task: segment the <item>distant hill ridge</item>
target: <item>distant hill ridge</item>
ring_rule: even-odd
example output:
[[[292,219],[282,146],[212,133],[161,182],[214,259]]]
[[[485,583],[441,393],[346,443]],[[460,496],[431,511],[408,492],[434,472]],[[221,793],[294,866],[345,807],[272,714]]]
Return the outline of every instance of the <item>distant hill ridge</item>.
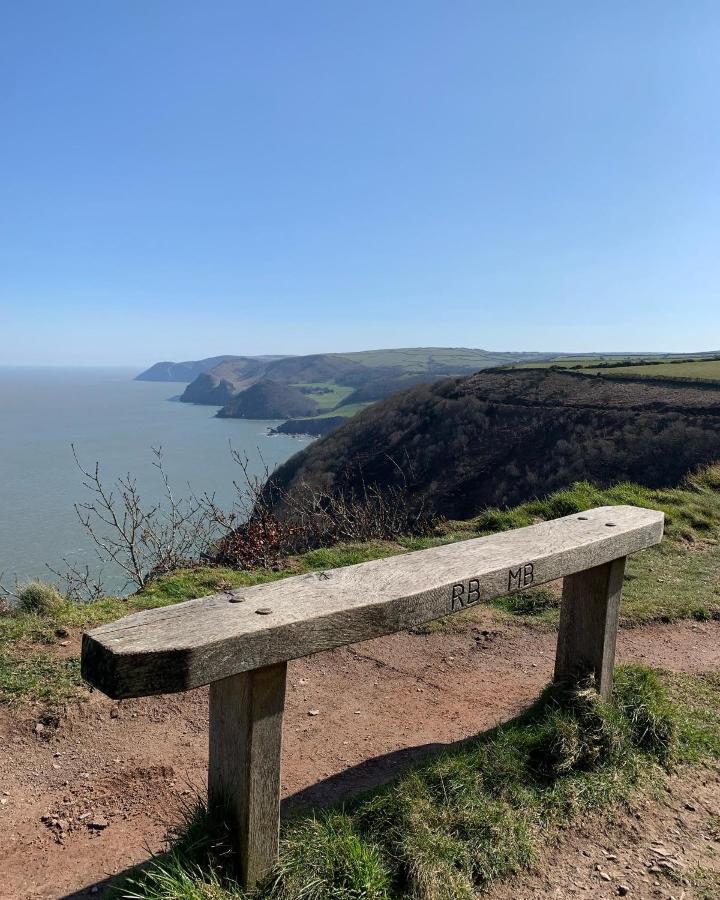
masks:
[[[627,479],[653,488],[676,484],[693,469],[720,459],[720,387],[650,383],[638,379],[585,374],[554,369],[491,369],[463,378],[454,378],[414,387],[379,402],[286,461],[272,476],[267,487],[279,512],[282,508],[281,495],[305,483],[326,490],[362,490],[367,483],[382,487],[404,481],[409,503],[452,518],[464,518],[487,506],[510,506],[566,488],[575,481],[589,480],[603,487]]]
[[[283,357],[276,356],[243,357],[228,355],[221,355],[200,360],[179,362],[165,361],[156,363],[148,369],[136,376],[135,380],[146,381],[173,382],[191,382],[200,375],[232,361],[251,360],[257,360],[261,362],[273,361]]]
[[[181,396],[182,401],[223,407],[218,415],[225,417],[243,416],[265,419],[276,418],[278,410],[285,408],[294,410],[286,418],[302,418],[316,414],[327,417],[327,422],[313,428],[317,432],[334,424],[329,418],[347,417],[369,404],[415,383],[432,381],[446,376],[469,374],[484,368],[515,362],[529,362],[548,358],[548,354],[516,352],[491,352],[480,349],[431,347],[427,348],[403,348],[283,357],[223,357],[213,366],[204,366]],[[255,384],[271,382],[274,387],[253,393],[245,402],[238,399]],[[313,412],[302,413],[314,405],[298,398],[297,392],[317,400]],[[283,399],[282,385],[287,388]]]

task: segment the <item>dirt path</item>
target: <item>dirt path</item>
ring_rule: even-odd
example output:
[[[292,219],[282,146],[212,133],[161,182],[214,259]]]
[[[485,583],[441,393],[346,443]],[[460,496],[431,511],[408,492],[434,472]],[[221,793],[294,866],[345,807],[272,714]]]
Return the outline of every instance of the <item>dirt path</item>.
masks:
[[[204,789],[207,759],[207,691],[199,690],[187,694],[115,703],[97,693],[69,707],[59,719],[42,721],[42,709],[28,706],[0,710],[0,897],[9,900],[34,900],[102,893],[102,880],[148,857],[148,851],[160,849],[167,824],[177,819],[182,804]],[[531,702],[552,675],[555,635],[498,620],[489,614],[486,624],[474,624],[461,634],[395,635],[290,664],[283,755],[283,792],[286,804],[334,801],[388,778],[430,748],[457,741],[515,715]],[[622,631],[618,659],[640,661],[665,668],[693,672],[720,668],[720,623],[684,623]],[[555,896],[517,893],[512,897]]]
[[[483,896],[488,900],[602,900],[626,895],[629,900],[690,900],[720,897],[720,775],[714,771],[679,773],[668,780],[667,788],[659,799],[640,796],[613,814],[592,817],[567,830],[553,846],[545,848],[534,870],[497,886]]]

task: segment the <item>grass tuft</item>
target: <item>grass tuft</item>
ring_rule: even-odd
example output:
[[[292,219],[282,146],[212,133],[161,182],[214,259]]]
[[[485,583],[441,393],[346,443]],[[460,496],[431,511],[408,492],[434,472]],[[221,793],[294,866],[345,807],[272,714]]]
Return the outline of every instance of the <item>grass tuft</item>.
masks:
[[[51,614],[63,604],[63,598],[57,589],[52,585],[36,579],[21,587],[18,592],[18,606],[23,612],[32,613],[41,616],[45,616]]]

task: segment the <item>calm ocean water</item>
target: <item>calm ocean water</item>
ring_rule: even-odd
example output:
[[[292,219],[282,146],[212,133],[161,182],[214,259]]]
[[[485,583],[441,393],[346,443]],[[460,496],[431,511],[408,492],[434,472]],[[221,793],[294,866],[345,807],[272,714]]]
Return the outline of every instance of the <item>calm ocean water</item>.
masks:
[[[195,492],[215,492],[219,502],[230,502],[238,471],[229,454],[228,443],[247,452],[258,475],[263,469],[261,458],[272,468],[306,445],[305,441],[287,436],[267,436],[267,427],[278,423],[214,418],[215,408],[172,402],[168,399],[181,393],[185,385],[132,381],[137,370],[123,369],[0,368],[0,573],[5,573],[5,581],[49,576],[45,562],[61,567],[63,556],[79,564],[99,565],[93,546],[78,522],[72,503],[85,499],[81,478],[73,460],[70,443],[74,443],[81,461],[91,466],[98,460],[107,481],[131,471],[148,501],[159,498],[158,474],[152,465],[152,448],[162,446],[167,471],[177,494],[187,493],[188,482]],[[107,564],[103,572],[107,588],[118,591],[125,580]]]

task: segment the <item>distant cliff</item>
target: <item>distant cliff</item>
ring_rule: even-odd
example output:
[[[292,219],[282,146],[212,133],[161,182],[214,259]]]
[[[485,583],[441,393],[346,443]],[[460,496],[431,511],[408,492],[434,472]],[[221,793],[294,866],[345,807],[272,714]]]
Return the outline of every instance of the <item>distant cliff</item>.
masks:
[[[192,382],[197,376],[210,370],[221,364],[233,359],[234,357],[225,355],[194,361],[177,362],[165,361],[156,363],[148,369],[136,376],[135,380],[162,382]]]
[[[225,406],[234,397],[236,392],[233,383],[225,379],[220,379],[209,373],[201,373],[188,385],[180,399],[184,402],[221,406]]]
[[[313,416],[318,412],[318,402],[295,387],[263,379],[235,396],[218,413],[219,417],[259,419],[288,419]]]

